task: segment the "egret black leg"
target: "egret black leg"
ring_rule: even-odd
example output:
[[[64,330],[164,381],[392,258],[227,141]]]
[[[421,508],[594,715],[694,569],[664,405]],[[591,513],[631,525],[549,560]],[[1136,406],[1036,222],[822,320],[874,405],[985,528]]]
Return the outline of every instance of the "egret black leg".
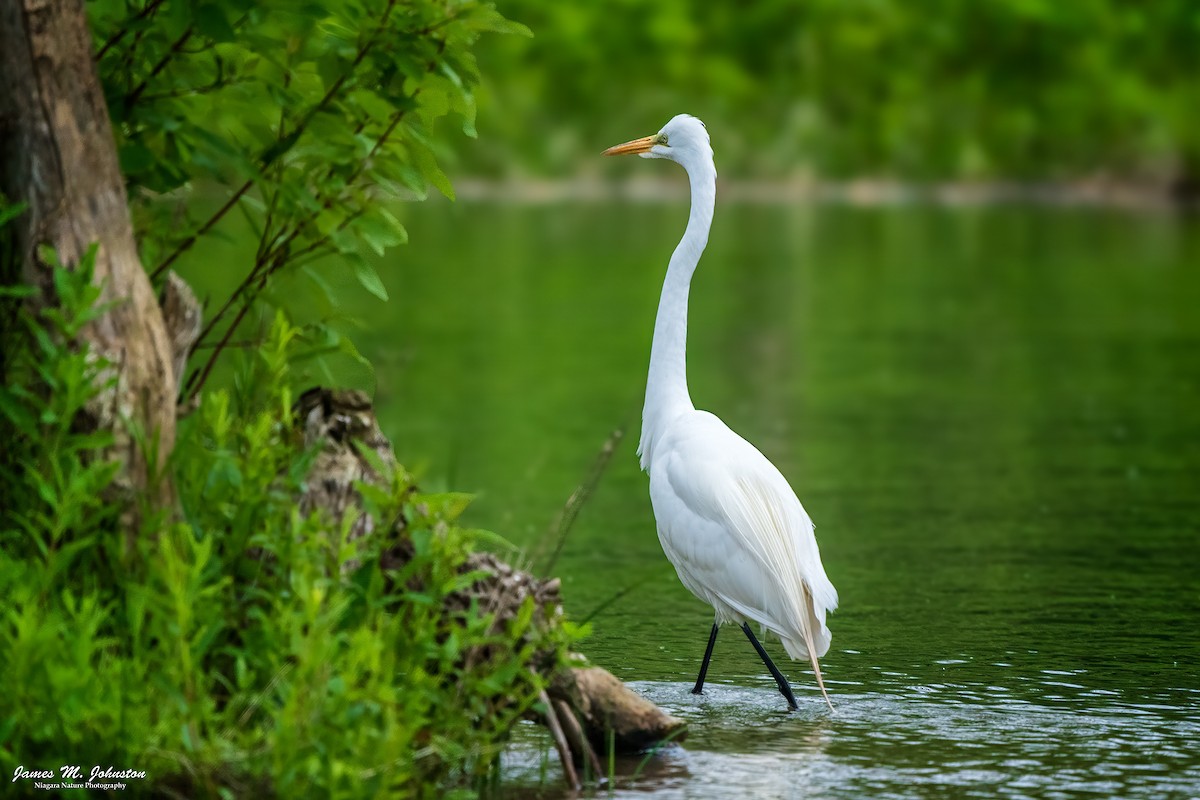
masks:
[[[791,710],[798,710],[798,705],[788,682],[781,672],[776,667],[761,644],[755,636],[747,623],[743,623],[742,629],[773,676],[781,693],[787,701]]]
[[[719,625],[714,622],[698,677],[695,685],[692,691],[693,694],[702,694],[702,691],[706,676],[707,670],[717,637],[719,629]]]

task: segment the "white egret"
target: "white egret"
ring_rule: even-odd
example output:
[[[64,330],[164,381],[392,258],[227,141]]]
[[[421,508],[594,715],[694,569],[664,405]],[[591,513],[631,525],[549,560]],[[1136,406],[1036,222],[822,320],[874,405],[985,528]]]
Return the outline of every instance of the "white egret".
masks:
[[[691,210],[685,233],[673,253],[665,277],[654,330],[639,450],[642,468],[649,474],[651,500],[661,545],[685,587],[715,610],[715,619],[693,694],[700,694],[720,625],[739,623],[777,683],[791,710],[798,708],[792,690],[753,633],[751,622],[779,637],[791,659],[809,658],[822,694],[832,710],[817,659],[828,651],[831,639],[825,616],[837,607],[837,593],[823,570],[811,520],[780,471],[758,450],[711,413],[694,408],[686,381],[686,337],[688,300],[691,278],[707,243],[714,209],[716,173],[709,136],[703,122],[689,115],[676,115],[656,134],[609,148],[604,155],[632,154],[675,161],[688,172],[691,190]]]

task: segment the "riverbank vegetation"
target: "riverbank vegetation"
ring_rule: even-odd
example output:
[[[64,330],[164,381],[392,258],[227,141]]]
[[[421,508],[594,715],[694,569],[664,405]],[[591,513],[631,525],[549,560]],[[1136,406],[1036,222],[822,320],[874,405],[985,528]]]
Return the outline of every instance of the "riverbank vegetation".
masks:
[[[457,494],[422,494],[405,468],[363,452],[371,477],[357,484],[355,503],[331,508],[305,501],[324,443],[307,439],[293,406],[325,357],[356,352],[324,319],[298,324],[291,311],[302,303],[337,310],[339,284],[329,273],[351,273],[362,290],[387,297],[366,253],[380,253],[407,238],[387,201],[452,190],[438,164],[432,121],[450,114],[468,131],[473,123],[474,43],[482,33],[521,33],[485,2],[329,2],[309,5],[151,2],[139,6],[99,0],[87,5],[96,60],[75,46],[89,28],[72,3],[51,4],[5,32],[5,53],[15,67],[1,107],[28,150],[3,164],[3,385],[0,395],[0,580],[0,679],[8,689],[0,716],[0,762],[34,771],[94,763],[146,773],[138,792],[185,796],[471,796],[493,776],[500,747],[517,720],[532,713],[576,633],[561,616],[541,613],[531,596],[503,618],[474,604],[443,602],[481,579],[464,565],[479,536],[455,522],[470,498]],[[172,270],[183,253],[221,273],[226,292],[202,309]],[[255,232],[259,247],[246,262],[216,262],[211,249],[235,219]],[[70,77],[61,95],[38,71]],[[87,102],[102,88],[116,145],[102,109]],[[96,191],[123,203],[112,217]],[[29,162],[65,172],[32,175]],[[284,276],[296,281],[288,292],[273,291]]]
[[[148,774],[137,790],[186,796],[453,796],[485,784],[512,725],[531,710],[545,683],[531,668],[535,655],[565,653],[567,627],[534,625],[531,598],[517,619],[498,628],[474,607],[447,614],[443,601],[479,578],[461,570],[474,537],[455,523],[466,497],[419,494],[403,467],[379,464],[379,481],[363,491],[364,507],[335,520],[328,509],[297,507],[322,443],[306,446],[294,420],[290,367],[299,331],[280,317],[262,347],[237,368],[236,390],[212,389],[182,427],[167,468],[178,492],[178,511],[146,508],[144,524],[128,538],[112,501],[117,464],[94,457],[112,435],[74,430],[97,396],[107,366],[75,335],[99,314],[87,263],[74,272],[56,271],[59,306],[37,318],[21,312],[22,334],[9,362],[0,404],[4,441],[0,538],[0,590],[7,602],[0,628],[0,678],[8,688],[0,733],[0,759],[9,764],[57,770],[60,764],[114,765]],[[382,555],[399,541],[391,532],[400,530],[410,552],[402,568],[385,569]],[[379,535],[356,539],[366,516]]]

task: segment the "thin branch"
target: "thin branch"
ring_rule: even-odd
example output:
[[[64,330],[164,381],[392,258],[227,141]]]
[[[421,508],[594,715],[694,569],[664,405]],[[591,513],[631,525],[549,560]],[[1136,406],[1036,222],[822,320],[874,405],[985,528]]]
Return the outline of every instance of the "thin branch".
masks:
[[[171,60],[181,49],[194,32],[194,25],[189,25],[180,36],[154,66],[148,76],[130,93],[125,97],[124,104],[126,111],[133,107],[153,79],[158,76]]]
[[[194,372],[189,378],[187,388],[188,400],[197,396],[212,371],[218,357],[228,345],[234,332],[251,307],[251,303],[246,301],[207,361],[200,372]]]
[[[341,196],[337,195],[329,195],[322,203],[319,209],[310,213],[299,222],[295,226],[280,242],[272,247],[272,252],[278,252],[290,245],[295,239],[325,211],[329,210]],[[377,141],[370,152],[357,166],[346,179],[346,187],[350,187],[366,168],[369,163],[406,113],[405,111],[398,111],[393,117],[392,122]],[[341,222],[336,230],[341,230],[352,219],[358,215],[349,216]],[[414,98],[420,89],[409,98]]]
[[[193,347],[193,351],[200,349],[202,341],[214,330],[216,324],[236,301],[240,300],[242,304],[237,314],[212,352],[202,369],[190,376],[186,389],[189,399],[196,397],[206,381],[220,355],[229,344],[231,338],[261,292],[265,289],[268,278],[287,262],[287,254],[282,250],[274,248],[265,260],[257,261],[255,266],[219,311],[208,323],[197,340],[197,345]],[[313,248],[309,247],[304,252],[310,252]]]
[[[292,263],[293,268],[298,268],[302,267],[326,257],[330,256],[337,252],[335,248],[329,246],[328,241],[320,242],[321,247],[315,247],[311,246],[293,256]]]
[[[642,587],[650,579],[648,578],[625,586],[618,590],[612,594],[589,612],[580,620],[578,624],[583,625],[589,622],[601,613],[631,592]]]
[[[151,72],[124,100],[126,111],[140,100],[157,99],[179,95],[175,93],[162,93],[146,97],[142,96],[151,81],[159,75],[176,55],[182,54],[189,55],[197,55],[213,49],[213,42],[206,41],[198,48],[189,49],[184,46],[195,32],[195,25],[189,25],[154,67]],[[144,32],[144,29],[139,31],[133,44],[124,56],[126,68],[132,66],[132,55]],[[249,17],[248,12],[232,24],[231,28],[236,31]],[[218,74],[220,72],[220,60],[218,56]],[[222,85],[220,79],[218,75],[218,84]],[[166,0],[158,0],[159,4]]]
[[[268,241],[273,238],[274,215],[277,208],[281,192],[277,189],[271,196],[266,212],[263,226],[255,256],[256,263],[261,261],[269,250]],[[287,112],[286,105],[281,103],[279,111],[279,120],[277,126],[276,148],[281,148],[286,134]],[[273,162],[276,184],[281,183],[284,159],[277,159]],[[288,68],[284,75],[284,90],[288,89],[291,83],[290,54]]]
[[[123,71],[124,83],[127,86],[132,84],[133,76],[133,67],[135,59],[135,55],[147,32],[150,27],[144,27],[137,31],[131,44],[121,55],[121,67]]]
[[[263,269],[268,264],[267,260],[256,260],[254,267],[229,297],[218,312],[208,320],[197,341],[202,342],[211,334],[218,322],[224,315],[243,294],[248,287],[263,278]],[[240,313],[237,320],[243,318]],[[198,345],[192,349],[197,349]]]
[[[303,248],[295,251],[289,252],[286,262],[277,262],[269,274],[272,274],[280,268],[283,263],[291,263],[295,266],[302,262],[304,258],[323,248],[327,248],[327,252],[316,254],[316,258],[334,253],[337,250],[329,246],[332,234],[341,231],[354,220],[361,216],[365,211],[361,209],[346,216],[332,232],[315,240]]]
[[[253,186],[254,180],[248,180],[232,195],[226,203],[211,216],[199,230],[188,237],[152,271],[152,278],[158,278],[175,260],[192,246],[200,236],[205,235]]]
[[[231,348],[243,349],[252,348],[256,348],[262,345],[264,340],[259,339],[253,340],[244,340],[227,342],[224,347]],[[211,349],[217,346],[214,344],[197,344],[192,350]]]
[[[579,778],[574,766],[572,754],[556,712],[555,706],[543,689],[539,693],[539,699],[545,707],[545,720],[564,770],[564,777],[570,788],[576,791],[582,788]]]
[[[376,45],[378,37],[384,32],[388,20],[397,0],[389,0],[382,16],[378,27],[360,47],[353,62],[338,78],[322,98],[302,119],[297,126],[297,130],[290,134],[294,145],[295,141],[307,128],[312,119],[336,96],[345,82],[353,76],[358,67],[372,48]]]
[[[179,89],[152,94],[143,95],[140,101],[145,102],[183,97],[187,96],[207,94],[228,87],[250,82],[248,78],[228,79],[218,80],[206,85],[186,87]]]
[[[588,474],[583,481],[571,494],[549,530],[556,533],[556,545],[545,566],[542,570],[542,574],[550,574],[563,548],[567,536],[583,506],[595,491],[619,443],[624,435],[624,426],[614,430],[603,444]],[[541,552],[535,552],[531,558],[537,558]]]
[[[140,12],[125,23],[125,27],[123,27],[114,34],[104,43],[95,56],[95,61],[100,61],[110,49],[120,42],[128,33],[131,29],[129,23],[136,22],[153,15],[166,0],[151,0]]]
[[[554,699],[554,704],[560,721],[573,749],[578,749],[591,767],[597,783],[604,781],[604,770],[596,752],[592,746],[570,706],[564,700]]]
[[[268,277],[276,272],[287,260],[288,255],[281,247],[272,248],[264,257],[256,259],[255,266],[229,297],[218,312],[209,319],[197,340],[197,345],[193,347],[193,351],[201,348],[201,344],[213,331],[218,323],[235,303],[241,302],[242,306],[220,343],[213,348],[213,352],[202,370],[199,385],[192,386],[198,373],[194,373],[188,384],[188,390],[193,393],[197,392],[234,331],[240,323],[250,307],[265,287]],[[305,255],[326,243],[328,236],[304,249],[298,255]]]

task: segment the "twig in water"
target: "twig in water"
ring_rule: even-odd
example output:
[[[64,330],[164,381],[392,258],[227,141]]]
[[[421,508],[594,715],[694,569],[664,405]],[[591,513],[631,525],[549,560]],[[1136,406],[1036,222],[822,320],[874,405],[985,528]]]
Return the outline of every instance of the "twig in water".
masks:
[[[602,446],[586,478],[572,493],[547,533],[554,532],[557,538],[555,547],[545,566],[541,571],[542,574],[550,574],[564,546],[566,537],[574,523],[582,507],[595,490],[624,434],[624,425],[613,431]],[[540,556],[541,546],[546,540],[544,536],[531,559],[533,560]]]
[[[541,690],[539,694],[539,700],[546,707],[545,715],[547,724],[564,769],[564,777],[571,788],[576,791],[582,788],[574,765],[572,755],[554,706],[545,691]]]
[[[639,588],[651,578],[647,578],[640,581],[626,585],[612,594],[593,609],[586,616],[580,620],[579,624],[584,625],[630,592]]]
[[[671,744],[678,734],[684,731],[683,727],[671,732],[666,738],[655,743],[653,747],[646,754],[639,764],[632,776],[633,780],[637,780],[646,766],[666,745]]]
[[[603,782],[604,778],[603,768],[596,752],[583,732],[579,722],[570,708],[564,700],[553,700],[559,718],[564,727],[564,731],[569,738],[573,746],[578,748],[586,757],[597,783]]]

